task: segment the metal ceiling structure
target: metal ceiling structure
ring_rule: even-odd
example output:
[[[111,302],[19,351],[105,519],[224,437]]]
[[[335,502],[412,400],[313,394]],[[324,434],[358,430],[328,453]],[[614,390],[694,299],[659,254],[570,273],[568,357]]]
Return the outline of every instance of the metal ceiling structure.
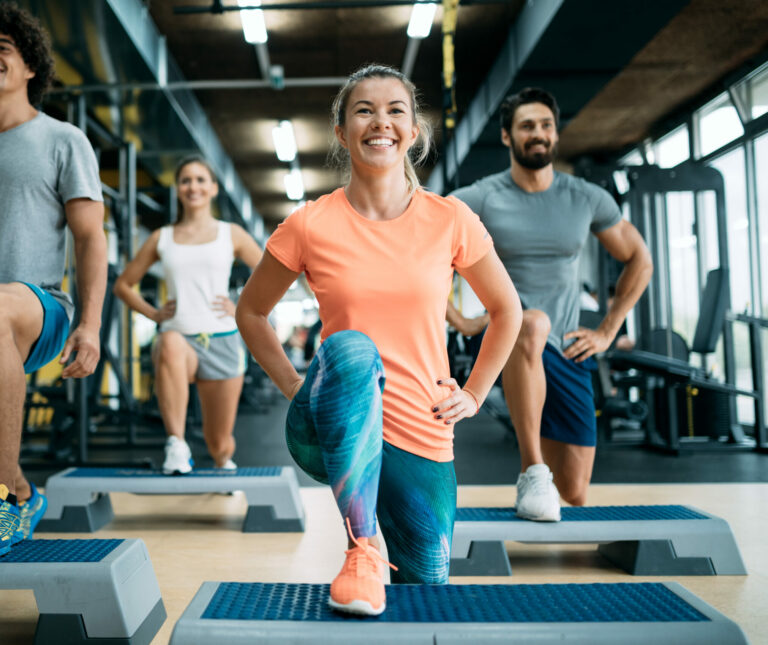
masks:
[[[561,158],[569,163],[585,155],[603,157],[616,154],[654,132],[669,116],[719,87],[725,77],[768,51],[768,3],[760,0],[646,0],[637,3],[611,0],[486,0],[460,3],[455,39],[456,97],[459,127],[444,151],[439,127],[443,103],[442,74],[441,6],[437,10],[430,36],[416,43],[405,35],[412,6],[403,0],[304,0],[262,0],[269,41],[259,49],[244,40],[239,11],[210,12],[211,0],[21,0],[21,4],[39,16],[52,34],[60,76],[71,96],[84,95],[89,110],[124,138],[136,141],[140,164],[164,184],[178,156],[199,149],[212,160],[236,216],[271,228],[296,206],[285,195],[283,179],[291,166],[276,159],[270,131],[283,118],[293,121],[307,200],[338,187],[343,177],[325,164],[331,133],[329,111],[332,98],[346,75],[367,62],[412,66],[412,78],[421,91],[430,118],[437,127],[437,148],[420,175],[434,190],[450,189],[457,180],[462,184],[508,165],[508,152],[498,141],[497,107],[505,94],[527,85],[539,85],[554,91],[562,106]],[[275,65],[280,67],[281,78],[266,77]],[[235,0],[223,0],[221,6],[234,9]]]

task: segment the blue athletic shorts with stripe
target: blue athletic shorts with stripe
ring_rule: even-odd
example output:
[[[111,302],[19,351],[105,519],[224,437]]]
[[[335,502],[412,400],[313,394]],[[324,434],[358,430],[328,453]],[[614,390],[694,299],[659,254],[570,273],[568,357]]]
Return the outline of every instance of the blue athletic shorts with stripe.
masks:
[[[592,380],[592,372],[598,367],[592,357],[581,363],[567,359],[551,344],[547,343],[542,356],[546,380],[547,389],[541,424],[541,436],[556,441],[583,446],[595,446],[597,433]]]
[[[32,347],[24,365],[25,373],[29,374],[39,369],[54,359],[62,351],[68,335],[70,323],[64,307],[51,295],[37,286],[29,283],[23,283],[36,294],[42,306],[44,317],[42,330],[39,337]]]

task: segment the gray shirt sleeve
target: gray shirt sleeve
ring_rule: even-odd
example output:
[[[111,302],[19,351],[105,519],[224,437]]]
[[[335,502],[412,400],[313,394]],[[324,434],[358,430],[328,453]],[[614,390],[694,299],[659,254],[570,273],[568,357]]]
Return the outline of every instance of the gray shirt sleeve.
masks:
[[[103,201],[101,183],[98,165],[94,152],[85,134],[74,126],[71,131],[71,136],[63,137],[58,141],[57,150],[58,180],[59,184],[57,190],[64,204],[73,199],[80,198],[86,198],[99,202]]]
[[[592,207],[593,217],[590,226],[591,233],[599,233],[617,224],[622,218],[622,214],[618,205],[612,196],[605,189],[593,184],[587,184],[590,194],[590,202]]]
[[[467,205],[473,213],[482,213],[482,209],[484,200],[485,198],[484,193],[479,187],[477,182],[473,184],[453,191],[450,195],[457,198]]]

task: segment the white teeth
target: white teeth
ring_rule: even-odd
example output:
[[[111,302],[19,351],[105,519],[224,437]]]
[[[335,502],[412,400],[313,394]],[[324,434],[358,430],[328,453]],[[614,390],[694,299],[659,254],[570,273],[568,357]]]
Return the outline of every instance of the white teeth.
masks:
[[[365,142],[369,145],[385,145],[389,146],[394,145],[394,141],[389,139],[371,139]]]

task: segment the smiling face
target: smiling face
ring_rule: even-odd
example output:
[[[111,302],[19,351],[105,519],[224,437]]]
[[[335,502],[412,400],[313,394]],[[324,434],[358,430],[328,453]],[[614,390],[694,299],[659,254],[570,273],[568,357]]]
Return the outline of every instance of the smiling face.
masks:
[[[211,201],[218,193],[218,186],[207,167],[199,162],[190,162],[182,167],[178,173],[177,182],[177,195],[184,209],[199,209],[210,205]]]
[[[0,95],[8,95],[15,94],[27,98],[27,84],[35,75],[27,66],[11,37],[0,33]]]
[[[556,155],[558,138],[555,118],[551,109],[542,103],[529,103],[518,106],[513,117],[510,131],[502,130],[502,140],[505,145],[511,148],[513,158],[522,166],[531,170],[538,170],[551,164]]]
[[[399,79],[384,77],[374,77],[359,82],[350,92],[346,106],[343,124],[335,126],[335,134],[340,144],[349,151],[352,165],[379,169],[402,168],[406,154],[418,137],[419,129],[414,120],[411,94]]]

